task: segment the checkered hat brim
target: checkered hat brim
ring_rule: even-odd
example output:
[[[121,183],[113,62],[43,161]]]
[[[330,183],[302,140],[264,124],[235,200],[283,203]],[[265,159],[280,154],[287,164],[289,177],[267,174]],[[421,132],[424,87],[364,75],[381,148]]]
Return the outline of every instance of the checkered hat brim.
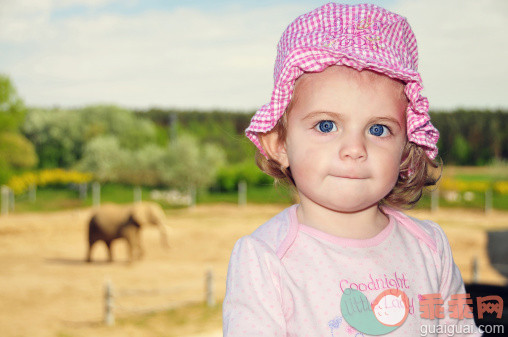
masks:
[[[431,123],[428,111],[429,106],[427,98],[421,95],[422,81],[417,69],[418,59],[416,39],[406,19],[401,16],[374,5],[367,4],[357,5],[348,5],[329,3],[299,17],[288,26],[279,41],[274,73],[274,87],[270,102],[261,107],[254,115],[246,132],[247,137],[258,147],[262,154],[266,155],[259,141],[258,133],[266,133],[274,127],[285,111],[291,99],[296,79],[305,72],[319,72],[332,65],[343,65],[359,70],[368,69],[405,82],[405,93],[409,101],[406,114],[408,140],[417,144],[424,148],[429,158],[434,159],[437,155],[437,142],[440,134]]]

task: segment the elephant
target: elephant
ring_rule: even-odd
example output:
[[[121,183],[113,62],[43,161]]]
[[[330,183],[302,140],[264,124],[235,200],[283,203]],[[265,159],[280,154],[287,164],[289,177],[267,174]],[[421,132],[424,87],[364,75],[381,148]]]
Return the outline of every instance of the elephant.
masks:
[[[142,228],[148,225],[156,225],[160,232],[163,247],[169,247],[167,235],[166,221],[166,217],[162,208],[158,203],[152,202],[138,202],[130,205],[106,204],[101,206],[93,211],[88,226],[88,240],[89,244],[86,258],[86,262],[92,262],[91,258],[92,248],[97,241],[105,241],[108,250],[109,262],[113,261],[111,245],[114,240],[122,238],[127,240],[129,255],[129,261],[132,262],[136,259],[141,259],[144,254],[141,242],[141,232]]]

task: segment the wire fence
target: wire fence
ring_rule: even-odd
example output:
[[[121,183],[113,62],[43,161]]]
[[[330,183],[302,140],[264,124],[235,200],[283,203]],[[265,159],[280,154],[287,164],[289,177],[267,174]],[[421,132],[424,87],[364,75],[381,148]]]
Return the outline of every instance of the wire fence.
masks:
[[[197,297],[184,300],[173,300],[163,305],[149,306],[144,307],[136,306],[130,306],[122,304],[121,298],[134,297],[146,297],[179,295],[188,290],[192,290],[196,289],[196,284],[191,282],[184,285],[175,286],[168,288],[136,289],[131,288],[115,289],[111,280],[106,280],[104,284],[104,323],[108,326],[114,326],[116,313],[143,314],[164,311],[173,309],[191,304],[204,303],[210,307],[215,306],[214,279],[214,272],[210,269],[205,272],[203,286],[204,292],[200,298]]]

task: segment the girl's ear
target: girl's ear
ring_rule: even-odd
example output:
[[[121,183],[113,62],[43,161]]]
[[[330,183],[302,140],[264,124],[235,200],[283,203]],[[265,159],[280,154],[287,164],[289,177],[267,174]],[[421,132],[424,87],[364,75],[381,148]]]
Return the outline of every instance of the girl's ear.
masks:
[[[285,142],[281,141],[277,132],[271,132],[263,134],[259,134],[260,143],[270,159],[274,160],[279,163],[283,167],[289,167],[289,163],[287,154],[286,149]]]

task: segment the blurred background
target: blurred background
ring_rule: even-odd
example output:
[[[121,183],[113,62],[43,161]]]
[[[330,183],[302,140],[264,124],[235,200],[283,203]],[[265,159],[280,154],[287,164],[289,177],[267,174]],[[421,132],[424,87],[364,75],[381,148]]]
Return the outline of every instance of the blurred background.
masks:
[[[243,134],[253,113],[271,97],[276,44],[284,28],[296,17],[325,3],[307,0],[280,1],[46,0],[0,0],[0,172],[1,198],[0,237],[0,330],[4,336],[198,336],[221,336],[221,310],[228,261],[234,242],[295,201],[289,189],[273,187],[273,180],[261,172],[254,163],[255,148]],[[408,17],[419,43],[420,69],[430,103],[433,124],[440,130],[439,152],[445,165],[438,189],[426,192],[411,214],[437,221],[448,235],[457,262],[466,283],[504,286],[506,282],[506,240],[497,240],[508,228],[508,125],[507,64],[508,2],[492,0],[389,0],[372,2]],[[109,264],[106,244],[95,244],[91,263],[86,263],[89,219],[106,205],[116,204],[126,218],[133,214],[133,205],[140,205],[148,218],[161,207],[163,214],[157,226],[140,226],[145,256],[132,262],[125,239],[112,242],[114,261]],[[162,223],[167,229],[169,248],[159,245]]]

